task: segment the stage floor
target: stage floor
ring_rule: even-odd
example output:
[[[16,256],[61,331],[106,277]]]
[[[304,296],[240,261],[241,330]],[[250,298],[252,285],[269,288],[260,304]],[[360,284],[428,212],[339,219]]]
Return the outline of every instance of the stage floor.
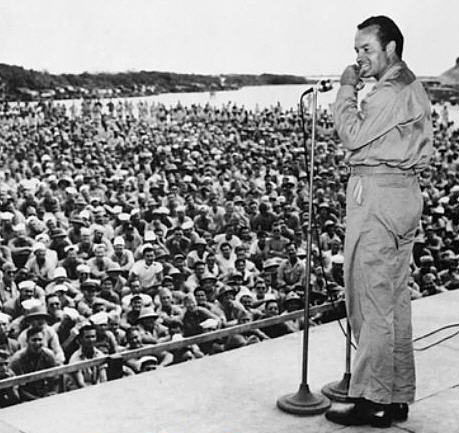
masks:
[[[320,433],[340,431],[344,433],[378,431],[369,427],[359,428],[344,428],[330,423],[321,415],[301,417],[284,413],[275,407],[277,398],[288,393],[296,392],[300,381],[302,333],[296,333],[284,337],[179,365],[36,401],[1,410],[0,433],[272,433]],[[427,350],[416,352],[417,380],[417,398],[411,409],[409,420],[384,430],[388,432],[459,433],[459,335]],[[344,370],[344,340],[337,323],[333,322],[310,329],[309,385],[313,392],[318,392],[323,385],[342,377]],[[459,290],[415,301],[413,305],[414,333],[418,336],[445,325],[459,322]],[[445,331],[415,345],[419,347],[455,332],[458,328]]]

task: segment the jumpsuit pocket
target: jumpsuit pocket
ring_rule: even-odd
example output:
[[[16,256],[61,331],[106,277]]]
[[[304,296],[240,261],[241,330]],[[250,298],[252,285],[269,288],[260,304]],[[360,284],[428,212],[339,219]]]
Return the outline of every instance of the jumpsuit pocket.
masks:
[[[397,250],[404,245],[409,244],[414,240],[422,213],[423,207],[423,199],[416,178],[409,176],[394,176],[390,175],[386,177],[377,177],[376,182],[378,186],[378,199],[379,215],[389,231],[393,234],[396,248]]]
[[[363,181],[362,177],[357,176],[353,176],[348,180],[347,191],[347,205],[351,208],[359,207],[362,205],[364,198],[364,194]]]

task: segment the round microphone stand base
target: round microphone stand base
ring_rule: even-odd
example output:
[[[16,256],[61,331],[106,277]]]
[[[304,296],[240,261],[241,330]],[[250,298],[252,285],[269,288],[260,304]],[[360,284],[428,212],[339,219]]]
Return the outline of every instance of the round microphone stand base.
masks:
[[[321,394],[314,394],[310,392],[308,385],[299,384],[301,385],[297,393],[293,394],[289,394],[281,397],[277,400],[277,405],[282,411],[293,414],[300,415],[314,415],[324,413],[331,405],[330,400]]]
[[[326,385],[322,389],[322,393],[331,400],[334,401],[346,403],[351,401],[348,396],[348,393],[351,375],[350,373],[344,373],[343,377],[341,381],[336,381]]]

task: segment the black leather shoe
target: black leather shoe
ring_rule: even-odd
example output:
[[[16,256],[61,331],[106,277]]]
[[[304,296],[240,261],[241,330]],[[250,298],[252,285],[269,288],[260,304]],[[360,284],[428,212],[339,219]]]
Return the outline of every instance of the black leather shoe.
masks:
[[[325,413],[326,419],[337,424],[348,426],[353,426],[370,425],[375,427],[384,428],[391,426],[392,419],[388,411],[383,410],[382,406],[367,400],[362,399],[351,406],[344,409],[331,409]]]
[[[391,416],[394,421],[406,421],[408,417],[409,408],[407,403],[394,403],[390,404],[389,409]]]
[[[389,409],[389,405],[384,405],[385,407],[379,411],[374,413],[371,419],[369,424],[373,427],[382,428],[387,428],[391,426],[392,424],[393,419],[391,411]]]

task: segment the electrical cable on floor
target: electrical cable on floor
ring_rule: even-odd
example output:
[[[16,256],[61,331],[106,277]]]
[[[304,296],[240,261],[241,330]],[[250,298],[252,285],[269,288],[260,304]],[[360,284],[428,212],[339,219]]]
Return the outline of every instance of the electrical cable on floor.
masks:
[[[444,330],[452,328],[456,328],[459,327],[459,323],[455,323],[453,324],[447,325],[434,330],[428,333],[413,339],[413,342],[416,342],[426,338]],[[454,333],[442,338],[441,339],[426,346],[425,346],[418,348],[414,348],[414,351],[423,351],[435,346],[439,345],[439,344],[452,338],[459,334],[459,331],[454,332]]]

